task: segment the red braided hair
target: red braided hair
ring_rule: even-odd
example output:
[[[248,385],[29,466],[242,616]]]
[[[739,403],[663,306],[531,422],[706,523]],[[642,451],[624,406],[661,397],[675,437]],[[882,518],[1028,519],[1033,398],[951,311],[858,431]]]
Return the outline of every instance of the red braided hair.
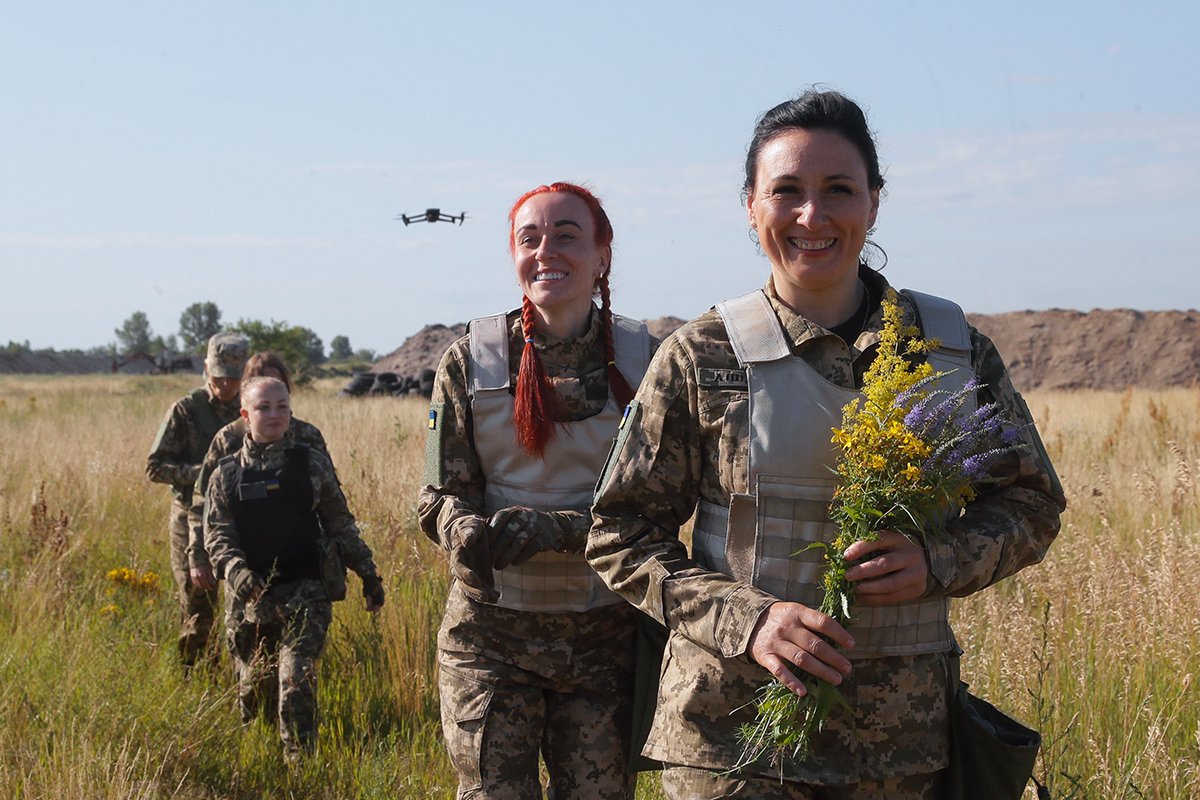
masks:
[[[541,457],[549,440],[554,436],[553,422],[558,418],[558,397],[545,373],[539,353],[533,343],[535,314],[533,304],[528,297],[523,297],[521,320],[525,342],[522,352],[518,375],[513,413],[518,443],[526,452]]]
[[[558,419],[559,399],[545,373],[540,357],[534,344],[534,306],[527,296],[522,299],[522,329],[525,342],[522,353],[515,394],[514,419],[518,444],[529,453],[541,457],[547,444],[554,435],[554,422]],[[530,190],[518,198],[509,212],[510,233],[509,240],[510,254],[515,256],[516,248],[514,224],[518,211],[527,200],[538,194],[554,192],[567,192],[582,199],[591,213],[595,227],[595,244],[602,250],[612,247],[613,231],[610,221],[599,201],[589,190],[571,183],[557,182]],[[613,342],[613,326],[610,305],[608,273],[611,269],[611,263],[597,282],[595,292],[601,299],[604,356],[607,366],[610,392],[619,405],[624,406],[632,399],[634,393],[628,382],[616,367]]]

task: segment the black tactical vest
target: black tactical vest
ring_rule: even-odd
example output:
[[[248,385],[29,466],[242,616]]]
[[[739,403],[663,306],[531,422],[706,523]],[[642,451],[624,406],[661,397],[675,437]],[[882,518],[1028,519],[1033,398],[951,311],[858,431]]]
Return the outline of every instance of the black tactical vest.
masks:
[[[321,531],[318,517],[314,509],[312,485],[309,474],[309,447],[299,445],[289,449],[283,466],[273,470],[243,469],[235,454],[221,460],[221,469],[231,490],[231,510],[248,564],[255,573],[276,584],[303,579],[320,579],[320,552],[318,543]]]

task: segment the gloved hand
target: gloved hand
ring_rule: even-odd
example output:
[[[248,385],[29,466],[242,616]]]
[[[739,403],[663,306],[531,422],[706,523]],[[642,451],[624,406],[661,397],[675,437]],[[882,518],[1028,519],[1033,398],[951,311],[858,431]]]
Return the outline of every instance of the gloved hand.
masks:
[[[569,552],[583,551],[584,537],[576,534],[571,516],[562,512],[544,512],[525,507],[516,506],[503,509],[495,513],[488,522],[493,566],[497,569],[523,564],[538,552],[548,551]]]
[[[362,593],[366,601],[366,607],[368,611],[373,612],[378,610],[383,607],[385,600],[385,594],[382,579],[376,575],[369,575],[362,578]]]
[[[239,599],[245,602],[255,602],[266,588],[263,582],[248,566],[240,565],[233,569],[227,577],[229,587]]]
[[[465,594],[478,602],[493,604],[499,599],[499,593],[494,587],[487,524],[481,517],[468,517],[457,521],[450,533],[451,546],[449,555],[451,574],[460,584]]]

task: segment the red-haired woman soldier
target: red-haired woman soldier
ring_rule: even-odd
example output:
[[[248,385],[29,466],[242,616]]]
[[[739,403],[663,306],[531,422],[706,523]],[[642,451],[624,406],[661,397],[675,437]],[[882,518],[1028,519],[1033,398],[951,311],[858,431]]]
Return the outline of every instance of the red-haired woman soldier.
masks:
[[[432,397],[424,484],[418,503],[422,529],[449,552],[453,580],[438,640],[442,721],[447,748],[459,780],[459,798],[540,798],[539,751],[547,767],[552,797],[632,798],[633,776],[627,767],[637,616],[588,567],[583,556],[592,492],[627,402],[645,370],[654,344],[643,324],[611,314],[609,298],[612,228],[602,206],[589,191],[573,184],[556,183],[522,194],[510,212],[510,248],[523,298],[521,310],[471,321],[467,335],[450,347],[439,366]]]

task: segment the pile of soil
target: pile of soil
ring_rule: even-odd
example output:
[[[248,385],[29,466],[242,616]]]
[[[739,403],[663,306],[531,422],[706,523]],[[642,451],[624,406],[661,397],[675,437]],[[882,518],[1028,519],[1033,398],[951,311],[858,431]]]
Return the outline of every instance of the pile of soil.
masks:
[[[1023,311],[989,315],[968,314],[968,321],[993,341],[1008,367],[1014,384],[1022,391],[1037,389],[1091,389],[1158,388],[1200,385],[1200,311],[1137,311],[1128,309],[1080,311],[1054,309],[1046,311]],[[450,344],[465,333],[465,324],[449,325],[428,325],[405,341],[403,345],[374,364],[371,373],[391,372],[416,378],[425,370],[434,369]],[[645,321],[652,334],[662,339],[685,322],[681,318],[668,316]]]
[[[442,356],[454,341],[466,334],[466,324],[461,323],[450,326],[438,324],[427,325],[406,340],[400,347],[377,360],[369,371],[376,374],[390,372],[402,376],[418,377],[423,370],[436,368]]]
[[[1055,309],[1046,311],[1026,311],[989,315],[967,314],[970,322],[993,341],[1010,371],[1014,385],[1023,391],[1030,389],[1104,389],[1186,387],[1200,384],[1200,314],[1197,310],[1141,312],[1127,309],[1080,311]]]

